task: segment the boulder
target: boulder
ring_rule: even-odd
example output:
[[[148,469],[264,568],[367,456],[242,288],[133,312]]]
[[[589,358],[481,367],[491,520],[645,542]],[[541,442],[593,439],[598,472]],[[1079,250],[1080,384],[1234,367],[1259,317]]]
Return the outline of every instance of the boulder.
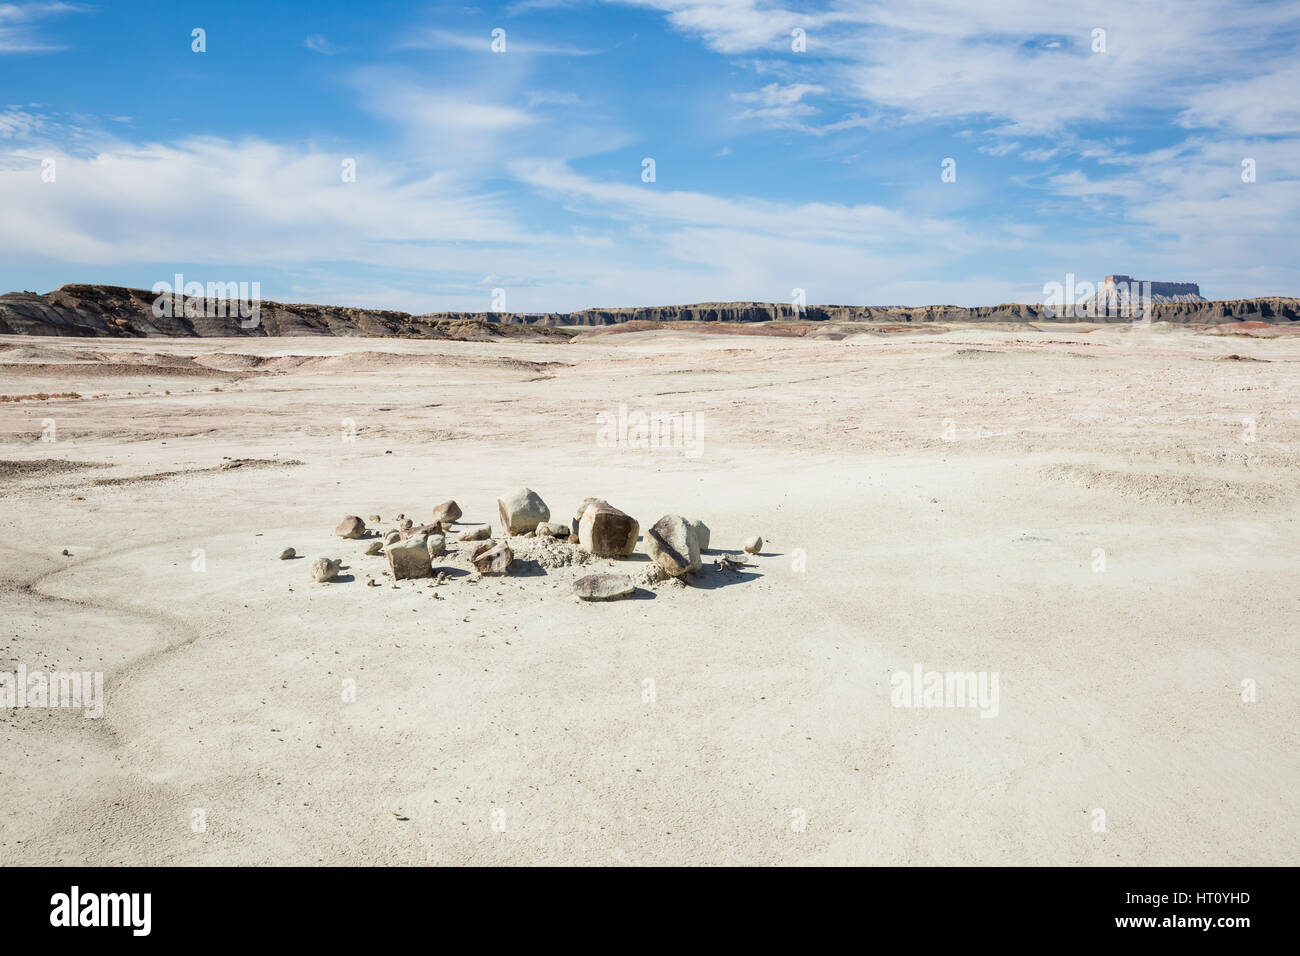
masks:
[[[490,535],[490,530],[489,526],[485,525],[470,531],[463,532],[458,539],[461,542],[469,542],[486,540]]]
[[[527,488],[521,488],[498,499],[499,512],[503,534],[521,534],[534,530],[540,522],[549,521],[550,515],[549,509],[537,493]]]
[[[366,533],[366,526],[363,520],[359,516],[352,515],[344,518],[335,529],[336,534],[346,539],[355,539],[363,537]]]
[[[692,519],[687,522],[694,530],[701,552],[708,550],[711,536],[711,532],[707,525],[698,519]]]
[[[296,550],[291,547],[283,549],[279,556],[280,560],[286,560],[294,558],[296,555]]]
[[[761,550],[763,546],[763,539],[759,536],[755,536],[746,540],[743,544],[743,550],[750,554],[758,554]]]
[[[439,557],[445,554],[446,550],[445,541],[445,537],[441,534],[429,534],[426,539],[426,550],[431,558]]]
[[[635,592],[636,586],[631,578],[626,575],[605,573],[596,573],[581,578],[574,582],[573,587],[574,593],[579,599],[587,601],[600,601],[617,599],[630,596]]]
[[[603,501],[598,501],[586,506],[577,530],[580,547],[589,553],[599,557],[621,557],[633,554],[639,533],[639,523],[632,517]]]
[[[337,577],[339,570],[339,563],[327,558],[319,558],[310,565],[310,572],[313,580],[319,583],[325,583],[333,580]]]
[[[670,575],[677,576],[700,570],[702,564],[698,540],[694,530],[684,518],[678,515],[667,515],[658,520],[648,531],[646,537],[646,552],[657,565]]]
[[[427,549],[427,542],[425,536],[416,536],[387,546],[386,552],[394,580],[400,580],[432,576],[431,559]]]
[[[379,554],[383,550],[384,543],[382,540],[376,539],[371,541],[364,553],[367,556]]]
[[[396,530],[392,530],[385,534],[383,541],[386,545],[392,543],[401,539],[401,533]]]
[[[455,522],[462,517],[462,510],[454,500],[448,500],[434,507],[432,517],[432,521],[447,525]]]
[[[400,521],[399,526],[399,530],[405,531],[411,529],[414,525],[413,519],[405,518]]]
[[[535,530],[536,536],[543,536],[567,539],[570,534],[570,527],[561,524],[552,522],[540,522]]]
[[[505,574],[513,561],[513,554],[508,545],[504,543],[499,544],[486,542],[473,550],[470,561],[481,574]]]

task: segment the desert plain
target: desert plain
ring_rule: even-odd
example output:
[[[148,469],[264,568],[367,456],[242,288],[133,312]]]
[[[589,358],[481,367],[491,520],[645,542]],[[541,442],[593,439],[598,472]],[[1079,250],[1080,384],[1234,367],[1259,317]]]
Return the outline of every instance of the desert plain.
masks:
[[[1300,857],[1300,652],[1300,335],[1215,334],[1193,328],[1022,324],[803,337],[656,330],[579,336],[564,344],[367,338],[0,338],[0,397],[0,415],[0,667],[103,672],[103,717],[65,708],[0,710],[0,864],[1188,864],[1295,864]],[[701,572],[607,603],[577,602],[570,585],[591,570],[636,571],[647,559],[519,565],[519,574],[392,582],[384,558],[332,533],[344,515],[426,518],[436,503],[456,499],[466,528],[497,521],[497,497],[519,485],[535,489],[563,523],[586,496],[602,497],[648,526],[665,513],[704,520],[712,534]],[[998,675],[997,709],[894,706],[892,676],[916,669]],[[692,416],[692,446],[629,447],[600,430],[621,412]],[[316,584],[307,567],[318,556],[343,559],[340,580]],[[741,570],[716,566],[755,534],[765,545]]]

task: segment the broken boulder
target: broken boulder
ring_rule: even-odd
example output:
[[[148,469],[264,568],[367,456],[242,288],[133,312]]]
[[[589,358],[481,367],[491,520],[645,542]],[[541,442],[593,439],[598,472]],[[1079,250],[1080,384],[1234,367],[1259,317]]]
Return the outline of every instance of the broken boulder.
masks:
[[[476,548],[471,554],[470,561],[481,574],[503,574],[507,572],[513,561],[513,553],[507,544],[484,543]]]
[[[646,552],[655,563],[666,572],[675,577],[700,570],[702,564],[698,539],[695,531],[685,519],[678,515],[667,515],[658,520],[648,531],[646,537]]]

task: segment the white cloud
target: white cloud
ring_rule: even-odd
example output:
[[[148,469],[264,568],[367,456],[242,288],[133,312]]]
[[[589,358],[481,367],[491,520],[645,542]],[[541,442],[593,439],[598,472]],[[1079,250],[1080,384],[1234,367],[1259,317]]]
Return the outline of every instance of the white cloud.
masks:
[[[40,53],[57,51],[63,47],[44,38],[38,27],[39,22],[64,13],[78,12],[85,9],[82,5],[57,2],[30,2],[26,3],[0,3],[0,54],[11,53]]]
[[[1186,109],[1188,122],[1224,124],[1264,132],[1273,119],[1295,124],[1295,66],[1271,72],[1279,40],[1300,30],[1300,7],[1290,3],[1252,4],[1246,24],[1239,4],[1226,0],[1189,4],[1180,0],[1099,0],[1083,6],[1074,0],[1004,0],[977,5],[965,0],[844,0],[828,10],[805,14],[757,0],[625,0],[663,11],[669,23],[725,54],[757,52],[789,53],[789,30],[798,25],[809,31],[807,53],[786,57],[791,72],[810,60],[819,60],[825,84],[846,102],[864,102],[893,111],[907,121],[980,117],[1013,124],[1023,133],[1056,134],[1078,123],[1111,121],[1136,109]],[[1105,29],[1106,52],[1093,53],[1093,30]]]
[[[307,35],[304,41],[304,46],[314,52],[320,53],[324,55],[334,55],[337,51],[325,36],[318,34]]]
[[[400,49],[424,49],[453,48],[476,53],[493,54],[493,37],[490,30],[480,35],[461,33],[439,29],[429,28],[417,32],[399,44]],[[523,31],[505,29],[505,54],[578,56],[592,55],[600,51],[562,44],[555,44],[532,39]]]

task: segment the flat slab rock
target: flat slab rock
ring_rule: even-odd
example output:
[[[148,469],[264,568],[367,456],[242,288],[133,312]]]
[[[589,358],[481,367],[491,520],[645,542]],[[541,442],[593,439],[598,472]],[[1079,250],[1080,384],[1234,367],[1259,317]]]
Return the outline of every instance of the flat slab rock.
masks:
[[[618,599],[631,596],[636,591],[636,585],[628,575],[605,573],[598,573],[585,576],[575,581],[573,587],[575,595],[584,601],[601,601]]]

